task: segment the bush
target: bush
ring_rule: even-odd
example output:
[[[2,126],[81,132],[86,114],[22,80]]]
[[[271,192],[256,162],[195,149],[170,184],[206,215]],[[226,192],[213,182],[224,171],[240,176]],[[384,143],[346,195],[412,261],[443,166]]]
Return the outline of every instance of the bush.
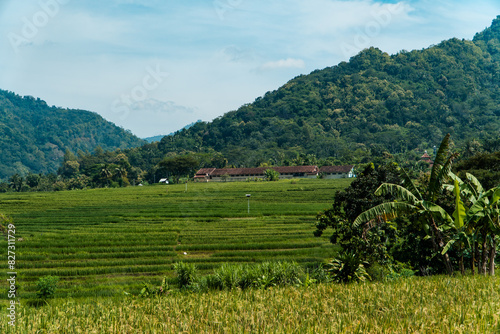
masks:
[[[245,275],[245,268],[241,265],[235,265],[223,264],[220,268],[216,269],[213,276],[212,287],[216,289],[222,290],[226,289],[231,290],[238,287],[245,288],[241,284]]]
[[[236,288],[245,289],[251,287],[265,288],[276,285],[292,285],[305,279],[304,271],[296,262],[264,262],[264,263],[253,265],[238,265],[224,264],[219,268],[215,270],[213,275],[209,275],[204,279],[204,283],[207,289],[224,290],[232,290]]]
[[[36,291],[37,298],[45,300],[54,297],[57,285],[59,278],[55,276],[46,276],[39,279],[36,286],[37,293]]]
[[[156,296],[165,295],[168,293],[169,289],[168,281],[166,276],[164,276],[161,285],[157,287],[151,286],[150,284],[144,283],[143,287],[144,288],[140,291],[139,296],[144,297],[149,297]]]
[[[178,262],[174,264],[174,271],[176,272],[178,285],[181,289],[189,287],[193,285],[197,282],[197,269],[194,263]]]
[[[312,280],[313,278],[316,282],[321,283],[329,283],[332,281],[331,277],[328,273],[325,268],[325,265],[321,264],[320,265],[316,267],[309,271],[308,269],[308,275],[309,273]]]
[[[265,172],[265,179],[268,181],[278,181],[280,176],[280,173],[272,169],[267,169]]]
[[[374,281],[381,281],[383,282],[402,278],[406,278],[414,276],[415,271],[411,269],[408,265],[398,262],[394,264],[389,264],[384,266],[376,263],[367,268],[367,272]]]
[[[333,280],[334,281],[339,283],[362,282],[370,278],[364,266],[368,262],[363,261],[360,256],[355,253],[351,251],[344,251],[329,263],[326,266],[327,272],[329,272]]]

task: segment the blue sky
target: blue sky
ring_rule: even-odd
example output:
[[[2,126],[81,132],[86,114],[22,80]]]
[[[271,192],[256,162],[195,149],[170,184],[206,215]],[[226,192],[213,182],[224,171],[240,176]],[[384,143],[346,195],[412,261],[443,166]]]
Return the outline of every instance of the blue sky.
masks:
[[[365,47],[375,46],[390,54],[403,50],[421,49],[453,37],[472,39],[475,33],[487,27],[500,12],[500,2],[491,0],[463,1],[435,0],[410,1],[268,0],[192,0],[188,1],[158,0],[22,0],[4,0],[0,5],[0,88],[45,99],[49,105],[90,110],[142,137],[170,133],[198,119],[208,121],[253,100],[268,91],[276,89],[294,77],[346,61]]]

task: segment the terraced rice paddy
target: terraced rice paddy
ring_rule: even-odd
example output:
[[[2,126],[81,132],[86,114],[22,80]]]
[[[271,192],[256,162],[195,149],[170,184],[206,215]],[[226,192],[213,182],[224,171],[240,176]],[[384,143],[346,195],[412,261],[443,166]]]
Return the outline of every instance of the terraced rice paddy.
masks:
[[[188,184],[187,191],[185,185],[137,187],[44,193],[10,193],[0,195],[0,212],[12,218],[16,228],[16,266],[20,296],[27,298],[34,296],[34,282],[42,276],[55,275],[60,277],[57,297],[112,296],[124,291],[137,292],[144,282],[158,283],[163,276],[173,277],[172,264],[178,261],[194,262],[202,272],[209,272],[222,263],[248,263],[269,260],[294,260],[308,267],[334,255],[336,248],[329,243],[328,237],[313,238],[315,217],[318,212],[330,206],[335,191],[346,187],[351,180],[309,180],[269,182],[215,183]],[[7,254],[7,241],[2,237],[0,249]],[[249,215],[245,194],[251,194]],[[3,273],[7,272],[7,260],[1,266]]]

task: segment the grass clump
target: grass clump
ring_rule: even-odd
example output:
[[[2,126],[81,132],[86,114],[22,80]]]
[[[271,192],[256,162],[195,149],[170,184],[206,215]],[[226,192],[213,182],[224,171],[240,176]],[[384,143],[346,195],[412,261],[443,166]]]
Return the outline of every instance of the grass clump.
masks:
[[[177,278],[177,282],[180,289],[187,289],[193,287],[193,285],[197,283],[198,278],[197,277],[197,268],[194,263],[178,262],[174,264],[174,270],[176,274]]]
[[[250,265],[234,264],[225,264],[214,270],[214,274],[204,277],[201,285],[207,290],[222,290],[245,289],[254,287],[259,288],[267,288],[273,286],[278,286],[293,285],[305,279],[305,274],[303,268],[295,262],[287,262],[283,261],[271,262],[262,262],[264,263]]]

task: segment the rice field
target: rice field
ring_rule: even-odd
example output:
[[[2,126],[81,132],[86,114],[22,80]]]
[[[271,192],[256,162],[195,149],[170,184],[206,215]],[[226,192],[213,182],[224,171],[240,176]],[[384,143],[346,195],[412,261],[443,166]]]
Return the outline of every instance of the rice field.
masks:
[[[35,281],[44,276],[51,275],[60,277],[56,297],[65,298],[116,296],[124,292],[137,293],[145,282],[157,282],[164,276],[173,277],[173,263],[180,261],[195,263],[202,274],[211,272],[223,263],[256,263],[268,260],[293,260],[307,268],[335,255],[336,249],[326,237],[314,238],[313,233],[316,213],[330,206],[335,191],[345,188],[351,180],[304,180],[270,182],[206,183],[88,190],[42,193],[9,193],[0,195],[0,212],[12,218],[16,233],[16,265],[18,292],[21,300],[35,297]],[[8,240],[1,238],[0,250],[7,255]],[[4,273],[9,272],[6,259],[0,266]],[[251,194],[249,214],[246,194]],[[0,296],[6,303],[7,293]],[[7,282],[2,280],[6,288]]]
[[[293,287],[216,292],[201,294],[173,294],[157,298],[139,298],[125,297],[76,299],[70,298],[52,301],[49,305],[39,308],[20,306],[18,313],[21,320],[13,330],[4,322],[0,322],[0,332],[5,333],[183,333],[385,333],[500,333],[500,279],[488,277],[441,277],[415,277],[382,283],[372,283],[345,285],[335,284],[321,284],[308,287]]]

